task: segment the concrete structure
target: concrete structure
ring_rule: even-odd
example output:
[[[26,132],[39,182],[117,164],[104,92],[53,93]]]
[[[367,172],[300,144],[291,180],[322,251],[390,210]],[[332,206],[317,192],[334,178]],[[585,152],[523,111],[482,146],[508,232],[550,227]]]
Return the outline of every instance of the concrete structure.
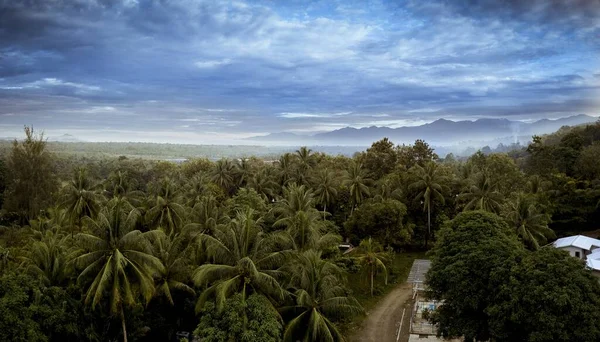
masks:
[[[567,251],[573,257],[586,261],[587,267],[591,269],[596,275],[600,275],[600,240],[580,235],[561,238],[555,241],[552,245],[556,248]]]

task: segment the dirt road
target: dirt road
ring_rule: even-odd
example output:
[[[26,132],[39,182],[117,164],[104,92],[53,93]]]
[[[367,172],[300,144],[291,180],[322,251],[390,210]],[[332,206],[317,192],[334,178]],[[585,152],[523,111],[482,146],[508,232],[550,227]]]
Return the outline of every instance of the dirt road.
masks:
[[[397,342],[397,337],[398,325],[401,319],[404,307],[406,311],[403,323],[401,335],[398,341],[403,342],[408,340],[409,319],[406,317],[410,315],[410,302],[412,294],[412,289],[411,285],[407,283],[403,283],[393,290],[377,304],[378,305],[367,313],[367,317],[363,323],[360,330],[353,336],[349,339],[356,342]]]

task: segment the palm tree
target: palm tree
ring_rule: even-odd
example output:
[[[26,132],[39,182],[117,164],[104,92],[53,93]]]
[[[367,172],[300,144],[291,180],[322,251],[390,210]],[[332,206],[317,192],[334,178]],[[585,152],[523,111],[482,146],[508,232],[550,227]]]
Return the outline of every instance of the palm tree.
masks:
[[[336,234],[325,234],[324,229],[324,225],[320,218],[320,214],[314,206],[315,199],[313,193],[306,186],[293,183],[284,189],[285,198],[279,201],[274,209],[275,214],[278,214],[278,220],[274,223],[273,227],[286,227],[284,234],[278,232],[277,237],[281,238],[289,243],[293,249],[324,248],[338,242],[339,238]]]
[[[85,305],[91,305],[93,310],[99,303],[107,303],[111,314],[119,314],[121,318],[123,336],[123,340],[127,342],[127,335],[124,311],[125,307],[135,305],[138,294],[145,302],[149,302],[154,293],[154,287],[153,276],[165,271],[159,259],[151,254],[151,246],[140,231],[132,229],[138,219],[139,213],[137,209],[132,209],[129,204],[119,199],[113,199],[108,204],[99,214],[96,220],[86,218],[91,233],[81,233],[77,235],[79,249],[73,252],[71,256],[71,261],[76,268],[81,271],[77,280],[80,285],[87,289],[85,293]]]
[[[106,182],[106,192],[108,198],[117,198],[124,200],[128,202],[134,206],[140,205],[142,199],[145,195],[144,193],[135,189],[135,180],[130,178],[127,172],[123,171],[117,171],[111,173],[108,178]]]
[[[207,190],[207,180],[204,174],[196,174],[187,181],[184,185],[184,192],[185,204],[189,207],[193,208],[200,200],[204,195]]]
[[[315,210],[314,205],[315,201],[313,192],[304,185],[299,185],[292,183],[284,189],[284,198],[278,202],[275,209],[278,214],[285,217],[290,217],[300,211],[306,211]]]
[[[222,159],[216,162],[211,176],[211,181],[222,188],[226,193],[230,193],[234,184],[234,178],[235,168],[231,161],[227,159]]]
[[[235,163],[235,172],[234,174],[237,179],[236,185],[240,187],[245,187],[247,184],[254,171],[251,164],[249,159],[241,159]]]
[[[346,296],[347,291],[341,284],[343,273],[339,267],[330,261],[321,259],[321,252],[309,250],[298,255],[294,261],[289,264],[288,269],[291,278],[290,289],[294,296],[295,305],[285,306],[280,309],[284,316],[291,317],[284,331],[284,341],[344,341],[344,337],[331,319],[364,312],[362,308],[356,299]]]
[[[197,286],[209,286],[199,298],[196,309],[200,310],[210,294],[215,295],[217,305],[221,310],[226,299],[235,293],[241,293],[244,301],[247,291],[262,294],[270,298],[283,299],[283,290],[276,278],[277,272],[275,268],[284,261],[285,253],[281,251],[275,251],[260,227],[261,221],[254,218],[255,213],[248,207],[246,211],[238,211],[235,218],[228,224],[218,227],[212,236],[205,234],[199,235],[200,242],[204,244],[206,252],[211,263],[202,265],[195,270],[192,279]]]
[[[248,186],[256,191],[260,195],[265,199],[273,199],[275,196],[275,189],[277,188],[278,184],[274,181],[272,176],[267,173],[266,169],[262,169],[252,175],[248,180]]]
[[[182,228],[186,214],[186,208],[178,203],[180,197],[178,194],[175,183],[166,177],[160,184],[157,196],[153,207],[149,209],[146,215],[147,220],[151,227],[157,228],[159,227],[163,227],[167,233],[172,234],[177,232]]]
[[[174,303],[172,293],[176,291],[186,292],[190,294],[194,295],[195,291],[185,283],[190,279],[191,269],[189,251],[189,242],[193,238],[188,234],[182,234],[168,235],[163,230],[159,229],[143,233],[152,244],[152,254],[159,259],[164,267],[158,274],[155,280],[156,291],[155,296],[165,298],[172,306]]]
[[[69,272],[67,265],[68,237],[60,233],[60,231],[48,229],[43,233],[40,232],[39,240],[35,239],[29,248],[26,255],[23,260],[28,272],[40,278],[46,286],[58,286],[63,285],[68,276]]]
[[[278,158],[277,164],[280,176],[280,185],[283,187],[294,181],[294,175],[293,154],[287,153]]]
[[[550,219],[549,215],[540,212],[533,197],[524,194],[520,194],[513,200],[508,203],[508,209],[505,216],[507,221],[511,227],[515,229],[518,235],[524,242],[528,246],[534,250],[539,249],[540,244],[546,243],[548,239],[555,238],[555,234],[548,226]]]
[[[486,172],[481,172],[476,175],[475,181],[462,193],[458,196],[458,200],[461,200],[467,202],[464,208],[465,211],[470,210],[483,210],[495,213],[499,212],[502,204],[503,198],[502,194],[497,189],[497,183],[493,182],[492,180]]]
[[[86,216],[94,218],[99,211],[102,200],[102,196],[98,192],[99,188],[99,184],[93,183],[88,176],[86,168],[80,168],[75,171],[74,176],[63,189],[62,202],[62,206],[66,209],[72,224],[76,225],[80,231],[82,228],[82,219]],[[72,228],[72,236],[74,230]]]
[[[312,150],[304,146],[297,150],[296,149],[296,154],[298,161],[298,171],[297,169],[298,174],[296,178],[300,184],[305,184],[308,178],[308,174],[309,170],[313,167],[314,163],[314,159],[312,153],[311,155]]]
[[[351,213],[359,205],[361,204],[365,196],[369,196],[370,194],[369,186],[371,182],[371,179],[367,177],[366,172],[362,167],[362,164],[358,163],[353,163],[347,173],[346,178],[343,183],[343,184],[349,188],[351,199],[352,206]]]
[[[326,169],[324,169],[318,172],[314,182],[315,194],[317,197],[317,202],[323,206],[323,218],[325,221],[327,209],[327,205],[332,204],[335,200],[337,196],[337,190],[336,185],[335,173]]]
[[[402,188],[395,186],[394,181],[388,176],[378,181],[378,193],[377,197],[381,200],[392,199],[400,200],[403,194]]]
[[[192,222],[197,223],[200,227],[200,231],[206,231],[213,232],[219,224],[223,224],[227,222],[227,217],[224,212],[224,210],[219,207],[217,200],[213,195],[209,195],[201,198],[199,202],[192,208],[190,217]]]
[[[384,273],[385,283],[387,286],[387,277],[388,273],[384,261],[387,261],[388,254],[384,252],[382,246],[370,237],[361,241],[359,247],[351,252],[359,254],[356,258],[361,265],[365,268],[370,279],[370,288],[371,296],[373,296],[374,284],[374,276],[378,269],[381,269]]]
[[[427,246],[429,237],[431,232],[431,211],[435,201],[438,201],[442,204],[446,203],[443,194],[444,189],[443,182],[445,179],[438,168],[436,163],[431,161],[426,163],[424,168],[417,164],[411,168],[411,172],[413,175],[415,180],[409,185],[409,189],[419,192],[415,198],[417,200],[422,200],[423,206],[423,210],[427,212],[427,231],[425,245]]]

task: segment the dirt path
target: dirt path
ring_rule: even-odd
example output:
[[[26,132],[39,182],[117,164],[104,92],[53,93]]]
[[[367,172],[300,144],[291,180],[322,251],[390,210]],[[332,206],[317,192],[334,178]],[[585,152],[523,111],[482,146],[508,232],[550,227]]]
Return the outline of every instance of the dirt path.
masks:
[[[398,325],[401,319],[403,311],[406,307],[406,311],[403,323],[401,335],[398,341],[403,342],[408,340],[409,319],[406,318],[410,316],[410,303],[412,295],[412,287],[407,282],[399,285],[380,301],[375,308],[367,312],[367,317],[356,335],[351,337],[351,340],[357,342],[396,342],[397,337]]]

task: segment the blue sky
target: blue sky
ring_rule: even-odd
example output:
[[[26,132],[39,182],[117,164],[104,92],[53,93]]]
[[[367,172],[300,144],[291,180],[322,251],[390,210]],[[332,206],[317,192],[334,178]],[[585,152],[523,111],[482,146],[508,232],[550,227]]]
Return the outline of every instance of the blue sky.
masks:
[[[454,120],[499,117],[520,120],[561,117],[583,113],[600,116],[600,0],[460,1],[301,1],[103,0],[0,0],[0,136],[19,136],[24,124],[32,124],[52,136],[69,133],[86,140],[143,141],[198,143],[234,143],[245,137],[277,132],[308,134],[346,127],[416,125],[442,118]]]

